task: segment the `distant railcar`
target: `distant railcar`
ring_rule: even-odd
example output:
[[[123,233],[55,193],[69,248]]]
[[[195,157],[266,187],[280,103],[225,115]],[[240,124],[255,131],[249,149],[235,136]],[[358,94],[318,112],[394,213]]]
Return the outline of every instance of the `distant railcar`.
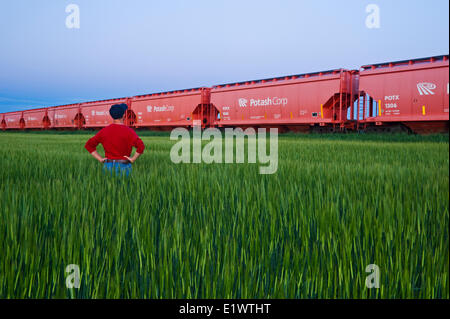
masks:
[[[23,111],[24,128],[31,129],[46,129],[50,128],[51,124],[50,117],[49,119],[48,113],[48,109],[44,108],[40,109],[38,109]]]
[[[69,105],[65,105],[61,106],[53,107],[49,110],[49,118],[51,122],[51,127],[57,129],[79,129],[83,127],[83,117],[81,111],[80,104],[73,104]]]
[[[149,128],[163,130],[178,127],[187,127],[200,126],[204,128],[213,125],[217,112],[211,111],[210,102],[210,88],[195,88],[184,90],[152,94],[133,97],[131,103],[131,110],[136,117],[134,124],[135,128]]]
[[[25,128],[25,122],[23,118],[23,112],[10,112],[4,114],[4,121],[2,121],[5,125],[5,129],[11,129],[16,130]]]
[[[80,127],[89,128],[101,128],[106,126],[112,123],[113,121],[109,113],[110,107],[114,104],[123,103],[127,104],[129,98],[122,98],[118,99],[103,100],[101,101],[88,102],[80,104],[80,108],[81,120]]]

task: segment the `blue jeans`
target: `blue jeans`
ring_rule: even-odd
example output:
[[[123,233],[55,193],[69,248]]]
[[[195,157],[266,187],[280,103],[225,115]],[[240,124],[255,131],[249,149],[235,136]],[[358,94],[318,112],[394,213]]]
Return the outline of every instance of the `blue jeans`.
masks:
[[[124,175],[128,178],[132,171],[132,164],[126,164],[114,162],[110,162],[108,163],[104,163],[104,169],[105,171],[109,171],[112,175],[114,173],[117,175]]]

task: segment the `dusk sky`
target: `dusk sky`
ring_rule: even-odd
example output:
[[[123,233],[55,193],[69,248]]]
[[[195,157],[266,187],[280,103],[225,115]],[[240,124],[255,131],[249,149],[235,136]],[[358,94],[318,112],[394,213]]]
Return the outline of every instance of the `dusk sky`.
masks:
[[[0,112],[4,112],[102,99],[121,97],[255,79],[341,68],[357,69],[362,65],[374,63],[449,54],[449,0],[418,1],[414,0],[363,0],[267,1],[263,0],[163,1],[133,0],[57,0],[11,0],[0,2]],[[66,28],[66,7],[70,4],[77,4],[80,10],[80,29]],[[376,4],[380,9],[380,28],[367,28],[366,23],[368,4]]]

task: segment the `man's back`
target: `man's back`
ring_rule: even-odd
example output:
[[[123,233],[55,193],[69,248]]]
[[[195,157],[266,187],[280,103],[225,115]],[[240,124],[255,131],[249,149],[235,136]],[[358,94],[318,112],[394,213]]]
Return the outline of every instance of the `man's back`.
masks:
[[[123,160],[130,156],[132,151],[132,147],[136,148],[138,153],[142,154],[145,147],[142,141],[132,129],[122,124],[111,124],[101,130],[93,137],[87,141],[85,148],[91,153],[96,150],[97,145],[101,143],[105,151],[105,158],[113,160]]]

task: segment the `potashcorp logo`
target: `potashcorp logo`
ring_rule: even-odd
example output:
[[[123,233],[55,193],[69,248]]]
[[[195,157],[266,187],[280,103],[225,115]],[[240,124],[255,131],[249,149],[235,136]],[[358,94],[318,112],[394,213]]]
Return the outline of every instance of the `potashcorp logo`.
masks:
[[[240,98],[238,101],[240,107],[247,107],[248,100],[244,98]]]
[[[417,83],[417,88],[419,92],[420,95],[433,95],[435,94],[432,90],[436,89],[436,85],[432,83],[421,82],[423,83]]]
[[[248,100],[244,98],[239,98],[238,100],[238,104],[240,107],[244,107],[251,106],[249,107],[266,106],[280,106],[278,105],[284,106],[288,104],[288,98],[283,97],[285,98],[276,97],[270,98],[268,97],[264,99],[252,99]]]
[[[92,110],[91,114],[93,115],[91,116],[102,116],[106,115],[106,111],[98,111]]]
[[[276,173],[278,166],[278,128],[270,128],[270,137],[266,138],[266,128],[259,128],[257,134],[255,129],[248,127],[245,131],[240,128],[225,128],[225,137],[222,136],[223,132],[216,128],[208,128],[202,132],[199,128],[194,128],[192,139],[189,131],[184,128],[176,128],[171,133],[170,140],[178,140],[171,149],[170,153],[170,157],[173,163],[177,164],[182,163],[223,163],[227,164],[240,163],[245,163],[245,146],[247,146],[247,163],[260,163],[259,174],[272,174]],[[209,141],[205,146],[201,141]],[[223,152],[223,141],[224,143],[224,155]],[[247,143],[245,143],[245,138],[247,138]]]
[[[154,106],[149,105],[148,107],[147,105],[147,112],[173,112],[175,108],[173,105]]]

